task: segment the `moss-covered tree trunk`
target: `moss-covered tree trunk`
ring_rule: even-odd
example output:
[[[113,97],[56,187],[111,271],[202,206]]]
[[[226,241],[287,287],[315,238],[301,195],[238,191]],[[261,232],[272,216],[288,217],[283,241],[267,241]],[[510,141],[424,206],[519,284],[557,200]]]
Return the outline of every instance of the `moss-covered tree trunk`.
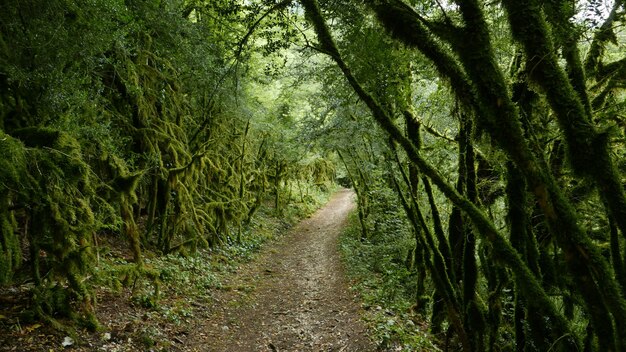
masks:
[[[572,337],[561,340],[563,344],[574,348],[581,345],[576,335],[572,334],[568,324],[562,315],[558,312],[533,274],[517,253],[481,211],[470,201],[454,190],[421,156],[413,144],[405,138],[382,107],[364,89],[343,60],[337,48],[315,0],[302,1],[308,17],[311,21],[322,45],[322,49],[330,55],[337,64],[350,84],[358,95],[371,110],[374,118],[389,135],[402,146],[411,160],[419,167],[422,172],[435,182],[441,190],[453,203],[461,208],[472,220],[484,239],[492,243],[495,257],[507,264],[514,272],[522,292],[530,297],[537,303],[537,308],[550,317],[554,327],[554,339],[560,338],[564,335]],[[514,144],[521,139],[521,133],[509,142],[516,148],[521,147]],[[402,22],[395,16],[393,27]],[[497,90],[500,86],[490,87],[489,91]],[[385,11],[387,7],[375,9]]]

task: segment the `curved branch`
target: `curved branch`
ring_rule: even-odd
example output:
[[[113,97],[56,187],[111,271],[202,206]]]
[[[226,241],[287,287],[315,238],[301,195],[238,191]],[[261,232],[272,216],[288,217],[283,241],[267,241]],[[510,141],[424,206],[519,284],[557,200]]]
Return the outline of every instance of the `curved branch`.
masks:
[[[558,311],[532,272],[518,253],[475,204],[458,193],[435,168],[424,160],[417,149],[403,134],[390,117],[371,95],[365,91],[341,57],[333,38],[322,16],[316,0],[300,0],[304,6],[308,17],[312,21],[319,40],[337,64],[352,87],[368,107],[377,123],[404,149],[410,159],[425,175],[429,177],[449,200],[464,211],[472,220],[484,239],[493,244],[494,254],[513,271],[520,286],[527,296],[537,300],[537,307],[541,309],[555,325],[557,336],[571,336],[565,341],[572,350],[577,350],[581,344],[573,333],[569,324],[562,314]]]

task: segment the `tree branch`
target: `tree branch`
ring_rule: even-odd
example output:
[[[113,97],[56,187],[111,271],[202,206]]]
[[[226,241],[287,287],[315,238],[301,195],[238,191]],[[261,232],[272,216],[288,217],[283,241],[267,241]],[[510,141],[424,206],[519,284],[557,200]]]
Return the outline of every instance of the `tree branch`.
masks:
[[[578,349],[581,344],[573,333],[566,319],[556,308],[532,272],[518,253],[475,204],[458,193],[452,186],[448,184],[438,171],[423,159],[416,148],[402,133],[390,117],[372,96],[368,94],[354,76],[343,60],[321,13],[316,0],[300,0],[305,8],[307,16],[313,24],[319,40],[337,64],[350,84],[358,95],[370,109],[375,120],[405,151],[410,159],[424,174],[430,178],[450,201],[464,211],[472,220],[484,239],[492,243],[494,252],[497,258],[506,264],[516,275],[518,283],[527,296],[537,300],[536,306],[544,311],[545,313],[555,325],[557,336],[570,336],[565,341],[573,350]]]

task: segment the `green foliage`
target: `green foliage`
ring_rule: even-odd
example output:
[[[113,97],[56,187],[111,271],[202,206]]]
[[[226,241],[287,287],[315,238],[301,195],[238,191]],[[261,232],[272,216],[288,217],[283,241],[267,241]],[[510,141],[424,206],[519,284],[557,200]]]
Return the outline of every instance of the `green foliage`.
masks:
[[[302,111],[290,109],[290,98],[284,98],[282,106],[259,102],[249,89],[262,73],[256,70],[275,58],[296,31],[279,18],[286,8],[267,3],[172,1],[159,2],[104,0],[71,2],[56,0],[42,4],[32,1],[10,1],[3,5],[0,23],[0,285],[14,284],[16,275],[35,282],[33,298],[36,313],[46,320],[62,315],[74,319],[76,311],[95,326],[93,285],[150,287],[150,293],[136,296],[143,305],[158,306],[160,275],[144,252],[193,254],[197,249],[231,244],[245,256],[262,241],[256,238],[247,239],[248,226],[270,195],[275,195],[275,211],[291,217],[312,211],[319,188],[331,189],[335,171],[332,162],[296,142],[294,133],[270,128],[276,122],[293,129]],[[123,260],[108,264],[99,261],[102,242],[127,242],[121,251]],[[267,41],[264,47],[250,37],[257,31]],[[243,59],[248,60],[248,70],[238,70]],[[55,292],[63,286],[69,290],[63,297]],[[210,277],[197,285],[211,286]],[[304,206],[291,206],[298,201]]]
[[[20,185],[27,180],[21,180],[21,176],[26,173],[26,152],[22,142],[8,135],[4,131],[0,131],[0,152],[5,157],[0,160],[0,182],[5,190],[9,189],[10,185]]]
[[[0,221],[0,233],[2,237],[0,243],[0,284],[5,284],[11,282],[13,272],[20,266],[22,260],[21,255],[21,250],[19,244],[19,238],[15,233],[14,229],[15,225],[9,215],[5,215]]]
[[[26,173],[27,166],[25,149],[22,143],[0,131],[0,152],[5,158],[0,159],[0,186],[2,187],[0,193],[0,284],[10,283],[14,272],[21,265],[22,259],[19,237],[15,230],[16,225],[14,215],[7,211],[9,200],[11,193],[24,188],[26,186],[21,179]],[[10,186],[16,187],[16,190],[11,190]]]
[[[422,316],[413,310],[416,302],[415,291],[416,275],[405,266],[406,253],[415,248],[412,238],[402,227],[394,226],[394,219],[402,218],[403,213],[389,212],[377,220],[383,222],[391,221],[386,228],[371,234],[378,239],[374,242],[361,242],[359,224],[355,213],[351,214],[348,227],[340,239],[340,246],[349,277],[354,281],[353,288],[358,291],[363,301],[367,320],[377,344],[383,348],[394,349],[405,351],[440,351],[433,342],[435,337],[429,335]]]
[[[263,222],[269,213],[291,219],[310,213],[338,176],[357,193],[358,233],[343,241],[347,259],[358,273],[373,273],[363,292],[383,313],[373,315],[381,343],[398,340],[417,349],[422,338],[413,339],[406,315],[412,301],[420,314],[432,313],[432,329],[465,350],[535,349],[623,350],[626,342],[619,332],[626,328],[626,194],[624,190],[624,59],[624,1],[615,1],[607,12],[592,0],[584,12],[568,3],[458,1],[453,5],[429,1],[378,0],[351,2],[301,0],[304,10],[287,2],[261,1],[10,1],[4,3],[0,17],[0,285],[33,281],[34,313],[56,325],[55,317],[66,316],[95,327],[93,287],[102,284],[118,289],[133,286],[137,304],[159,310],[160,281],[200,290],[220,283],[208,273],[249,257],[279,224]],[[114,261],[103,251],[102,243],[123,242]],[[146,345],[153,346],[155,334],[146,330]],[[193,259],[199,248],[211,259]]]
[[[161,258],[152,264],[160,268],[160,278],[163,282],[176,289],[181,290],[190,288],[190,287],[199,291],[206,290],[217,287],[220,285],[218,280],[213,272],[211,261],[207,261],[201,256],[194,256],[186,257],[171,254]]]
[[[623,140],[611,141],[604,129],[601,86],[595,64],[603,61],[617,70],[603,50],[609,42],[618,43],[615,24],[624,20],[623,2],[615,2],[597,30],[579,25],[575,6],[551,3],[459,1],[454,5],[400,0],[366,1],[346,9],[334,2],[301,1],[320,42],[318,50],[329,57],[344,76],[340,81],[329,68],[320,130],[330,134],[327,148],[337,150],[357,193],[361,241],[369,244],[377,229],[371,230],[370,221],[379,226],[380,205],[388,201],[378,193],[382,177],[398,194],[397,206],[404,208],[417,242],[416,258],[428,271],[427,285],[433,285],[432,330],[445,335],[446,347],[480,351],[507,348],[519,350],[623,350],[625,341],[617,332],[624,327],[623,238],[617,238],[624,207],[623,173],[616,172]],[[588,33],[594,36],[586,59],[578,46],[580,37]],[[514,166],[520,178],[504,178],[506,162]],[[346,82],[363,103],[346,100]],[[389,153],[385,144],[401,146],[401,153]],[[511,337],[515,320],[515,345],[500,343]],[[386,134],[375,133],[369,115]],[[623,88],[607,85],[614,94],[623,94]],[[384,248],[395,241],[387,239],[378,245]],[[420,138],[420,130],[428,132],[427,138]],[[431,191],[430,182],[443,193]],[[580,308],[588,315],[573,315]],[[393,270],[402,278],[402,268]],[[509,183],[503,198],[503,184]],[[422,283],[415,288],[422,293]]]
[[[37,287],[33,299],[37,305],[36,311],[39,315],[51,317],[57,313],[71,315],[70,300],[82,302],[85,319],[93,321],[92,298],[88,288],[83,284],[83,278],[91,264],[91,240],[96,227],[95,215],[88,203],[96,198],[89,167],[83,160],[79,142],[68,134],[52,128],[29,127],[15,130],[12,137],[5,135],[3,143],[5,149],[12,148],[12,154],[5,154],[12,163],[3,177],[3,183],[7,190],[3,192],[2,235],[3,239],[2,258],[4,283],[9,282],[10,276],[20,265],[22,257],[17,229],[18,219],[33,231],[29,234],[30,258]],[[15,214],[7,208],[15,204],[23,212]],[[42,266],[46,268],[46,278],[39,277]],[[60,295],[59,290],[68,291]],[[67,285],[69,289],[60,289]],[[28,216],[24,217],[25,208]]]

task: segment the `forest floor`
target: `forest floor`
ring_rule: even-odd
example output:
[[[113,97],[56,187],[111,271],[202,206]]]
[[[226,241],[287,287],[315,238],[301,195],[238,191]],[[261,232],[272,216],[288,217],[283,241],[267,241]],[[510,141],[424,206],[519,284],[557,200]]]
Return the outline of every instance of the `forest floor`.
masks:
[[[338,238],[354,205],[351,191],[345,189],[336,193],[326,205],[312,216],[294,227],[283,241],[264,250],[258,259],[242,267],[240,272],[228,283],[231,287],[250,288],[249,292],[237,290],[223,290],[216,297],[216,307],[190,336],[189,349],[195,351],[374,351],[377,350],[367,336],[366,328],[360,319],[359,306],[345,279],[337,243]]]
[[[60,332],[39,324],[7,323],[8,318],[0,315],[0,351],[108,351],[112,352],[133,351],[336,351],[375,351],[376,347],[368,336],[367,329],[361,318],[360,305],[345,276],[338,247],[338,238],[346,224],[348,215],[354,207],[352,191],[343,189],[333,195],[328,203],[312,215],[265,245],[248,262],[231,266],[227,263],[224,272],[212,276],[217,261],[223,260],[223,255],[207,254],[199,259],[169,258],[185,268],[191,267],[191,273],[182,271],[169,273],[176,284],[164,291],[157,307],[147,306],[127,289],[120,294],[102,292],[98,294],[98,318],[104,327],[98,332],[81,331],[72,339]],[[190,296],[199,284],[208,287],[195,296]],[[16,291],[15,297],[16,303],[20,295]]]

